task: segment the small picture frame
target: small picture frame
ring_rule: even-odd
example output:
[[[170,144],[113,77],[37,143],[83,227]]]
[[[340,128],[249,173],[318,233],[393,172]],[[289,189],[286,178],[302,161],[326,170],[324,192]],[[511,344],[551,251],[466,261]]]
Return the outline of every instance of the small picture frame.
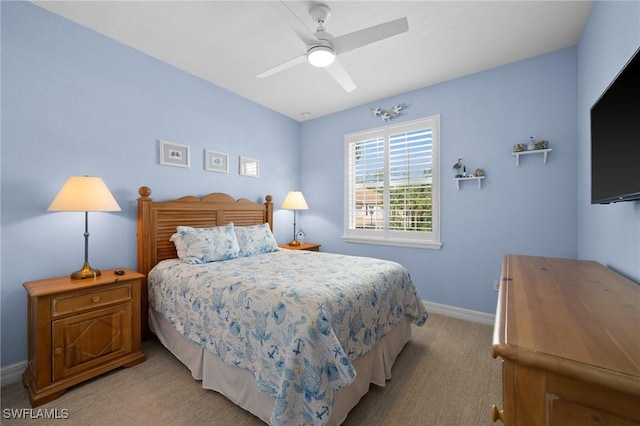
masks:
[[[259,177],[259,161],[256,159],[241,156],[240,159],[239,171],[240,175],[244,176],[253,177]]]
[[[190,167],[190,147],[187,145],[167,141],[163,140],[159,140],[159,156],[161,165],[188,168]]]
[[[208,171],[223,173],[229,173],[229,158],[228,154],[207,149],[205,149],[204,164],[204,169]]]

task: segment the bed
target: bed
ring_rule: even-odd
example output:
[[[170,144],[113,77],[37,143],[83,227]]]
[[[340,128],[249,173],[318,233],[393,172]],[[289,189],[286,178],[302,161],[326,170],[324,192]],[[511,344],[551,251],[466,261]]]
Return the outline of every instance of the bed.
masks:
[[[349,412],[367,392],[371,383],[382,386],[391,378],[391,368],[401,350],[411,337],[411,324],[424,325],[427,313],[405,268],[393,262],[370,258],[293,250],[279,250],[273,236],[273,199],[268,194],[263,204],[218,193],[200,197],[189,196],[162,202],[152,201],[149,187],[140,187],[138,203],[138,270],[146,276],[143,286],[143,336],[152,334],[187,367],[204,388],[215,390],[267,423],[275,425],[295,424],[338,425],[345,420]]]

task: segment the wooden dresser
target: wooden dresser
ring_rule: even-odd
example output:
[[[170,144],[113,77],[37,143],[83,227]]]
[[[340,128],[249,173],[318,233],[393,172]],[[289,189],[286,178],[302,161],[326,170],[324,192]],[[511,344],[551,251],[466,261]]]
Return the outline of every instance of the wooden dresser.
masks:
[[[507,255],[503,263],[493,341],[493,356],[502,359],[503,391],[502,411],[493,406],[494,421],[500,418],[505,425],[640,425],[640,286],[596,262],[553,258]]]
[[[115,274],[114,270],[102,271],[102,275],[94,279],[74,280],[67,276],[28,282],[23,285],[28,293],[28,364],[22,381],[28,389],[31,405],[35,407],[59,397],[67,388],[106,372],[122,366],[130,367],[145,360],[145,354],[141,351],[140,296],[141,282],[145,275],[125,269],[121,275]]]

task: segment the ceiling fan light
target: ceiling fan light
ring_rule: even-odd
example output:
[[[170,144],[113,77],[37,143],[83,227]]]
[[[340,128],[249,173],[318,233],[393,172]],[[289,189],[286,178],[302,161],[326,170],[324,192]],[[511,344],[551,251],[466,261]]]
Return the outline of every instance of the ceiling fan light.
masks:
[[[329,65],[334,62],[335,58],[335,54],[333,50],[329,47],[325,46],[315,46],[308,50],[307,55],[308,62],[312,65],[318,67],[325,67]]]

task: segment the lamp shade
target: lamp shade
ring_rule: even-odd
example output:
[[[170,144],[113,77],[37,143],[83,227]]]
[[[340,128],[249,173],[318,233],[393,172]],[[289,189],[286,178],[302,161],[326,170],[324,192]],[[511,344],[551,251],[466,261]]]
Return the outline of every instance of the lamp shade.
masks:
[[[72,176],[66,182],[48,208],[48,211],[90,212],[113,211],[121,211],[120,207],[102,179],[97,177],[79,176]]]
[[[281,207],[281,208],[285,209],[294,210],[305,210],[309,209],[309,208],[303,195],[301,191],[290,191],[287,195]]]

